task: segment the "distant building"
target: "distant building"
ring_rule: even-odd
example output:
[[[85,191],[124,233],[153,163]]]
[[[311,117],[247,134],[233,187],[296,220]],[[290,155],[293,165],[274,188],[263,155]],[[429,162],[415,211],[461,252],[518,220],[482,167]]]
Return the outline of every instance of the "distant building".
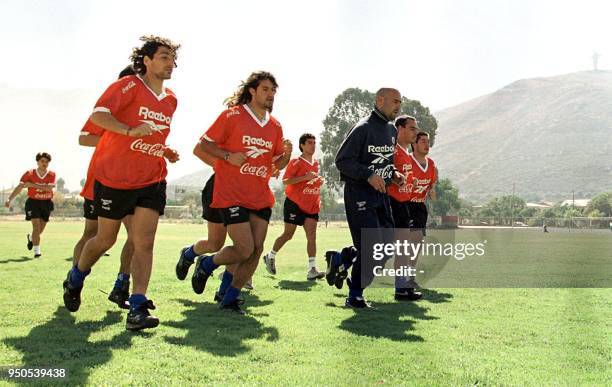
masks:
[[[553,203],[541,201],[540,202],[534,203],[526,203],[526,207],[529,208],[544,209],[551,208],[555,205]]]
[[[583,208],[587,207],[590,201],[590,199],[577,199],[573,200],[571,199],[567,199],[569,200],[564,200],[561,204],[562,208],[564,206],[573,206],[577,208]]]

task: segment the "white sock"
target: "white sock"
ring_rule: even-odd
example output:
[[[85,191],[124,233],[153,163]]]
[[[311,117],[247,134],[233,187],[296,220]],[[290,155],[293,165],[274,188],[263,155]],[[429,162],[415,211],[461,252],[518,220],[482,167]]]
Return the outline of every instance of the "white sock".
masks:
[[[35,255],[41,254],[40,247],[41,246],[35,245],[37,246],[33,246],[33,250]]]
[[[277,251],[271,250],[268,255],[269,255],[270,258],[275,259],[275,257],[277,253]]]
[[[315,268],[316,266],[316,257],[309,257],[308,260],[309,269]]]

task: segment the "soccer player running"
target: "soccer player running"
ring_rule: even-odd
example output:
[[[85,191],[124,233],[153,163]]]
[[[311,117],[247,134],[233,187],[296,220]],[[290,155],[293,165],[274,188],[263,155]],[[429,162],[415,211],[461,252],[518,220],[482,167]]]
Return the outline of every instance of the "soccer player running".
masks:
[[[284,220],[285,224],[283,233],[275,240],[272,250],[263,257],[267,271],[271,274],[276,275],[276,255],[280,250],[294,235],[297,226],[303,226],[307,240],[308,265],[307,280],[316,280],[324,277],[326,273],[317,271],[316,262],[316,235],[320,206],[320,188],[323,180],[319,173],[319,166],[318,161],[314,159],[314,155],[316,147],[316,137],[308,132],[299,137],[299,148],[302,154],[298,157],[290,161],[284,173],[283,180],[285,187],[286,198],[284,204]]]
[[[74,247],[73,254],[73,266],[77,265],[83,247],[87,241],[96,235],[98,226],[98,218],[95,212],[94,199],[94,192],[93,188],[95,180],[93,176],[95,158],[96,154],[94,150],[89,164],[85,183],[80,194],[84,199],[83,207],[85,222],[83,233],[81,237]],[[121,251],[119,272],[112,290],[108,297],[110,301],[115,303],[120,307],[125,309],[129,307],[128,303],[130,283],[130,271],[131,259],[133,252],[133,246],[129,231],[129,222],[131,215],[127,215],[122,221],[128,233],[128,237]],[[87,147],[96,147],[104,130],[94,124],[88,119],[79,136],[79,145]],[[120,72],[118,78],[136,74],[130,64]]]
[[[409,218],[407,226],[410,231],[408,237],[410,242],[416,247],[417,244],[421,243],[426,234],[426,227],[428,216],[428,210],[425,203],[428,197],[432,200],[436,200],[435,184],[438,178],[438,172],[433,160],[427,156],[430,149],[429,134],[420,130],[416,135],[415,142],[411,145],[413,151],[410,155],[410,157],[405,159],[410,166],[411,174],[408,178],[409,192],[409,199],[405,204],[405,208]],[[413,276],[405,281],[405,287],[400,294],[405,296],[403,299],[413,300],[421,298],[421,293],[414,290],[419,287]],[[414,256],[409,260],[408,265],[413,268],[412,272],[415,272],[418,256]],[[399,293],[396,288],[396,300]],[[402,225],[406,225],[404,219]],[[395,206],[393,209],[395,216]]]
[[[133,285],[126,325],[127,330],[137,330],[156,327],[160,321],[148,311],[155,308],[153,302],[146,297],[152,266],[154,241],[159,217],[164,211],[166,200],[166,162],[164,158],[165,143],[177,102],[174,93],[163,86],[164,80],[171,78],[179,46],[166,39],[153,36],[141,37],[145,44],[134,49],[131,57],[133,67],[137,75],[124,77],[109,86],[99,99],[90,120],[105,130],[97,146],[96,153],[94,194],[95,210],[98,217],[98,228],[96,236],[86,242],[77,265],[69,272],[64,284],[64,302],[68,310],[75,311],[79,308],[84,280],[102,254],[114,245],[123,218],[131,213],[130,230],[134,248],[131,266]]]
[[[396,230],[396,240],[408,240],[412,246],[421,242],[422,236],[418,229],[414,229],[415,223],[410,210],[413,184],[413,156],[410,152],[410,147],[415,142],[419,129],[415,118],[407,115],[402,115],[395,120],[395,125],[398,131],[397,140],[394,156],[394,164],[397,170],[406,176],[407,184],[402,187],[393,185],[388,188],[392,212]],[[395,293],[394,298],[399,301],[415,301],[422,297],[421,293],[415,291],[415,287],[409,285],[413,283],[404,276],[395,276]],[[414,262],[408,262],[409,257],[396,255],[394,263],[396,269],[408,266],[415,267],[416,256]]]
[[[375,108],[370,115],[359,122],[349,131],[336,156],[335,163],[345,184],[344,197],[346,215],[354,246],[346,248],[339,252],[330,251],[326,253],[327,269],[326,278],[329,284],[341,288],[344,280],[348,274],[348,269],[352,266],[351,276],[348,280],[349,294],[344,305],[354,308],[367,308],[371,306],[363,296],[363,291],[373,279],[373,273],[362,273],[362,250],[368,250],[366,246],[362,246],[362,228],[379,229],[381,234],[394,227],[387,188],[392,182],[401,186],[405,185],[405,177],[394,168],[393,161],[397,130],[391,122],[400,112],[401,96],[398,90],[391,88],[382,88],[376,92]]]
[[[274,199],[269,183],[273,168],[283,169],[290,159],[292,148],[291,142],[283,139],[282,127],[278,121],[270,115],[278,85],[274,77],[271,73],[261,71],[252,73],[226,102],[228,109],[223,112],[202,137],[200,145],[203,151],[218,159],[215,165],[215,183],[211,207],[220,209],[223,221],[233,245],[223,247],[217,254],[200,258],[192,278],[192,284],[197,292],[201,293],[204,289],[207,281],[219,265],[237,265],[233,274],[227,272],[223,277],[219,293],[224,295],[219,307],[243,314],[238,297],[242,288],[255,271],[263,248]]]
[[[27,193],[28,197],[25,204],[26,220],[31,221],[32,225],[32,233],[26,235],[27,241],[27,250],[34,250],[34,258],[41,257],[42,253],[40,248],[41,236],[49,220],[50,213],[55,209],[52,201],[55,184],[56,176],[54,172],[49,170],[48,167],[51,160],[51,154],[44,152],[36,153],[37,168],[26,171],[21,177],[20,182],[10,195],[5,203],[5,207],[9,208],[12,201],[24,188],[28,189]]]

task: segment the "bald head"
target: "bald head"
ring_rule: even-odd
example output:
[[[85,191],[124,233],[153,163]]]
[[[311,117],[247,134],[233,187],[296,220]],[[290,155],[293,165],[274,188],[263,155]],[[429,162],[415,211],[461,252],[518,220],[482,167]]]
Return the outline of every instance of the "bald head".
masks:
[[[401,96],[400,92],[396,89],[392,88],[380,88],[376,93],[376,108],[382,112],[389,120],[394,120],[399,113],[401,105]]]

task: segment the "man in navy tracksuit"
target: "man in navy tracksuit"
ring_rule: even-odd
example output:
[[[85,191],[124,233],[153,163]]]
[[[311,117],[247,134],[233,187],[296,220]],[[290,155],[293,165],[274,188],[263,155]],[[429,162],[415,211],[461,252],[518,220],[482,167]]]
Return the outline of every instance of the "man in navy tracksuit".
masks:
[[[336,156],[335,163],[345,184],[344,191],[345,210],[354,246],[344,248],[341,252],[331,251],[326,252],[327,269],[326,278],[329,285],[335,285],[339,290],[348,275],[348,269],[352,266],[351,276],[347,281],[349,288],[349,296],[346,300],[346,306],[356,308],[366,308],[370,306],[363,297],[363,289],[369,285],[373,277],[372,273],[362,272],[362,258],[359,252],[372,250],[364,246],[362,251],[362,229],[388,229],[392,232],[394,227],[389,198],[386,192],[386,186],[392,183],[405,185],[405,177],[396,171],[393,162],[397,131],[392,122],[399,113],[401,102],[401,95],[396,89],[382,88],[376,94],[376,105],[370,116],[363,119],[348,133]]]

